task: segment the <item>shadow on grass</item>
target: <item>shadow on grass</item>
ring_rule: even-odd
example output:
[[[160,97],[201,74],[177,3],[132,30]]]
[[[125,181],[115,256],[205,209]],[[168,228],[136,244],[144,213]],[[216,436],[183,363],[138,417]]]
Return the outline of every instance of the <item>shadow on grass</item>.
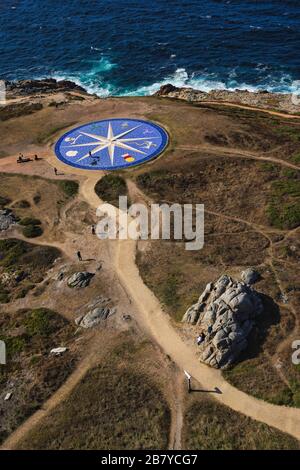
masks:
[[[271,327],[280,323],[281,317],[280,311],[279,307],[273,299],[267,295],[262,293],[259,293],[261,299],[263,303],[264,310],[261,315],[257,317],[256,321],[256,325],[253,329],[248,338],[248,346],[246,350],[242,352],[238,360],[235,364],[236,365],[245,361],[251,359],[257,358],[259,354],[263,352],[263,347],[266,341],[269,336]]]
[[[215,387],[215,388],[211,390],[199,389],[193,389],[193,387],[190,391],[190,393],[209,393],[222,394],[223,392],[217,387]]]

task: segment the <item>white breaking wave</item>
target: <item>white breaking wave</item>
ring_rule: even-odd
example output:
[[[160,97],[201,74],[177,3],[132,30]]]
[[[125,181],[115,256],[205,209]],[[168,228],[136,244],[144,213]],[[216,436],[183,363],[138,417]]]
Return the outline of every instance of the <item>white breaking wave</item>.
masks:
[[[124,93],[119,93],[119,95],[132,96],[144,96],[151,95],[158,91],[160,87],[169,83],[178,87],[185,88],[190,87],[196,90],[207,92],[214,90],[234,91],[241,90],[252,92],[257,92],[261,90],[265,90],[270,92],[283,93],[295,93],[299,88],[299,82],[294,82],[289,75],[285,74],[279,80],[271,76],[266,77],[264,81],[257,85],[253,85],[248,83],[238,83],[235,79],[237,75],[234,69],[230,75],[230,78],[227,82],[217,79],[214,74],[193,74],[189,76],[185,68],[178,68],[173,75],[168,76],[160,82],[156,82],[150,85],[139,87],[135,90],[131,90]]]
[[[101,97],[107,97],[116,94],[116,90],[114,88],[105,78],[105,73],[111,70],[116,67],[116,64],[112,63],[106,57],[101,57],[100,60],[90,60],[91,66],[90,70],[86,72],[77,72],[65,74],[61,72],[54,73],[53,77],[57,80],[70,80],[82,87],[90,94],[95,94]]]
[[[178,68],[173,75],[166,77],[163,81],[154,83],[153,84],[140,87],[135,90],[123,93],[123,95],[128,96],[144,96],[151,95],[158,91],[161,86],[171,83],[175,86],[180,87],[191,86],[187,84],[189,78],[188,74],[184,68]]]
[[[295,93],[300,92],[299,81],[293,81],[289,74],[284,74],[280,77],[275,77],[271,75],[266,76],[259,84],[255,85],[247,83],[239,83],[237,74],[235,69],[232,70],[227,81],[223,81],[217,78],[215,74],[203,73],[193,73],[189,75],[185,68],[177,68],[174,73],[166,76],[163,80],[155,82],[149,85],[140,86],[135,89],[123,89],[109,82],[105,74],[117,65],[103,57],[98,61],[91,61],[92,65],[90,71],[66,74],[57,72],[52,76],[59,80],[65,79],[70,80],[83,87],[89,93],[98,95],[99,97],[120,96],[147,96],[152,95],[160,89],[162,85],[171,84],[180,88],[185,88],[190,87],[196,90],[207,92],[214,90],[225,90],[229,91],[244,90],[252,92],[256,92],[262,90],[279,93]],[[263,64],[258,64],[258,68],[264,71]]]

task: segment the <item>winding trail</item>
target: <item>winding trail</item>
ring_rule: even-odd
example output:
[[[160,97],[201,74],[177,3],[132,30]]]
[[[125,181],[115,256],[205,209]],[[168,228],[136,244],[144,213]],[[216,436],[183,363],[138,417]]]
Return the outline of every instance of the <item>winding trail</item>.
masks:
[[[148,287],[143,282],[135,262],[137,242],[133,240],[119,240],[111,243],[111,261],[122,285],[126,290],[132,302],[136,307],[137,319],[141,326],[155,341],[162,349],[177,365],[182,370],[188,370],[192,377],[198,381],[204,390],[212,390],[216,387],[222,392],[213,396],[223,404],[254,419],[265,423],[291,435],[300,440],[300,409],[291,408],[273,405],[252,397],[230,385],[222,376],[220,371],[209,367],[199,362],[196,353],[196,349],[186,345],[177,332],[170,317],[164,312],[159,301]],[[16,447],[21,438],[35,426],[69,394],[80,381],[88,370],[94,363],[91,355],[87,355],[59,390],[44,404],[43,408],[29,418],[4,442],[2,449],[11,449]],[[86,178],[80,186],[80,194],[96,209],[99,205],[100,201],[94,190],[95,185],[100,176],[92,175]],[[178,447],[180,439],[180,430],[183,423],[175,423],[178,430],[174,440],[174,446]],[[45,240],[41,244],[52,244]],[[66,249],[57,243],[53,245]]]
[[[109,243],[111,265],[131,301],[135,309],[140,326],[149,333],[165,354],[167,354],[182,371],[186,370],[200,383],[203,390],[211,391],[217,387],[222,393],[214,395],[215,399],[234,410],[256,420],[267,424],[291,435],[300,440],[300,409],[291,408],[273,405],[248,395],[229,384],[222,376],[220,371],[209,367],[199,362],[196,353],[196,347],[189,346],[182,340],[169,316],[164,312],[160,303],[153,293],[144,283],[141,277],[135,261],[137,246],[137,242],[132,240],[120,240]],[[51,410],[55,408],[61,401],[65,400],[70,392],[80,381],[89,368],[94,364],[94,355],[92,351],[80,364],[63,385],[44,405],[42,410],[40,410],[23,423],[6,441],[1,448],[10,449],[15,447],[21,438]],[[63,165],[64,174],[69,177],[68,173],[86,176],[85,180],[81,177],[80,194],[95,210],[99,205],[100,201],[94,190],[95,184],[104,173],[83,174]],[[242,157],[254,159],[271,161],[291,168],[300,169],[296,165],[269,157],[262,157],[241,151],[235,151],[234,157]],[[236,107],[264,112],[286,118],[299,119],[300,116],[293,116],[257,108],[251,108],[230,103],[206,102],[202,104],[215,104]],[[182,423],[177,422],[174,440],[174,447],[180,446],[181,429]],[[193,150],[204,150],[204,146],[186,147],[178,147]],[[53,161],[59,169],[60,165],[50,156],[47,161],[53,166]],[[260,226],[255,225],[255,229],[265,235]],[[235,217],[235,220],[254,226],[248,222]],[[59,247],[68,252],[68,248],[65,244]],[[224,151],[232,153],[232,149],[220,149]],[[57,246],[59,245],[46,242],[44,244]],[[93,345],[98,346],[97,340]],[[221,215],[211,211],[212,214]],[[209,151],[213,151],[212,146]]]
[[[241,105],[241,104],[224,101],[200,101],[198,102],[196,101],[192,104],[203,105],[200,107],[205,107],[205,105],[215,105],[227,107],[237,108],[251,111],[260,112],[287,119],[300,119],[300,116],[295,114],[289,114],[282,112],[278,111],[274,111],[267,109],[256,107],[249,105]]]
[[[297,170],[300,170],[300,167],[294,164],[284,160],[266,156],[261,154],[255,154],[242,150],[219,146],[207,145],[203,144],[204,145],[183,145],[177,146],[177,149],[187,150],[194,151],[204,151],[208,153],[217,153],[221,156],[232,158],[242,158],[259,161],[264,161],[276,164],[279,164],[286,167]]]
[[[206,390],[213,390],[216,386],[223,393],[214,395],[216,399],[225,405],[254,419],[265,423],[291,435],[300,440],[300,409],[291,408],[273,405],[250,396],[230,385],[222,376],[221,372],[200,363],[196,355],[196,350],[186,345],[174,328],[171,320],[163,310],[159,301],[142,280],[135,261],[137,242],[133,240],[119,240],[112,244],[116,251],[111,259],[115,266],[115,270],[122,284],[126,289],[133,302],[137,307],[138,319],[143,328],[150,333],[153,338],[166,354],[178,365],[181,370],[187,370],[201,385]],[[81,187],[81,193],[96,209],[99,205],[99,199],[94,191],[95,179],[87,178]]]

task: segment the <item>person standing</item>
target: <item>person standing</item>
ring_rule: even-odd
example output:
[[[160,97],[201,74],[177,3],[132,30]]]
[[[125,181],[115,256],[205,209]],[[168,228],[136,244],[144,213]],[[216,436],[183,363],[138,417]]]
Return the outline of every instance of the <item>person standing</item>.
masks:
[[[205,335],[204,332],[200,332],[202,333],[197,337],[197,344],[199,347],[201,343],[202,344],[205,339]]]
[[[82,256],[80,251],[77,251],[77,257],[80,262],[83,261]]]
[[[56,167],[54,167],[54,172],[56,177],[58,172],[58,171]]]

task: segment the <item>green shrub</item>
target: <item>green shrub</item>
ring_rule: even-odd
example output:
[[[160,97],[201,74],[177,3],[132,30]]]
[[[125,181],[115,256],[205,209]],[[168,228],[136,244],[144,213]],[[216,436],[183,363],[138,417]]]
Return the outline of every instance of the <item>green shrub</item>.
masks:
[[[291,179],[297,179],[299,175],[299,172],[296,170],[289,168],[287,168],[283,170],[283,175],[288,178]]]
[[[293,162],[297,164],[298,163],[300,163],[300,153],[295,153],[297,154],[294,154],[291,158]]]
[[[32,310],[29,316],[25,321],[26,333],[30,336],[40,335],[41,336],[45,336],[51,332],[51,324],[50,326],[51,315],[49,310],[43,308],[39,308],[41,309]]]
[[[276,129],[275,127],[274,132],[281,136],[288,138],[293,141],[298,142],[300,139],[300,131],[298,127],[282,126],[277,128]]]
[[[285,389],[271,400],[273,403],[282,406],[293,406],[293,392],[289,388],[285,388]]]
[[[43,233],[43,231],[41,227],[36,225],[28,225],[24,227],[22,232],[25,237],[28,238],[35,238],[41,236]]]
[[[58,182],[60,187],[67,197],[73,197],[78,193],[79,185],[77,181],[69,180],[63,180]]]
[[[33,200],[36,205],[40,203],[41,199],[41,197],[40,193],[38,193],[33,196]]]
[[[28,285],[23,287],[17,294],[16,297],[18,299],[26,297],[27,293],[35,287],[35,284],[28,284]]]
[[[292,229],[297,227],[300,223],[300,185],[299,172],[294,170],[286,169],[283,172],[283,178],[273,181],[271,188],[271,195],[269,204],[266,210],[270,225],[280,229]]]
[[[23,226],[37,225],[41,225],[41,221],[39,219],[28,217],[26,217],[20,220],[19,224]]]
[[[4,208],[7,205],[11,202],[11,200],[5,197],[1,196],[0,197],[0,209]]]
[[[20,240],[6,239],[8,240],[0,240],[0,265],[5,267],[9,267],[15,265],[18,261],[21,256],[26,253],[26,246],[24,242]]]
[[[45,308],[38,308],[27,312],[23,323],[26,329],[26,334],[30,337],[36,336],[40,336],[44,337],[55,333],[68,324],[68,322],[55,312],[49,309]]]
[[[271,225],[279,229],[292,229],[297,227],[300,223],[300,201],[293,203],[280,203],[282,204],[276,203],[270,204],[267,209],[267,214]]]
[[[21,201],[17,201],[13,206],[14,208],[18,208],[23,209],[28,208],[30,207],[30,203],[26,200],[19,200]]]
[[[34,269],[40,270],[48,267],[52,265],[55,259],[59,257],[61,253],[57,248],[45,246],[35,246],[34,249],[23,255],[20,260],[23,266],[24,265],[30,266]],[[41,282],[42,278],[40,281],[37,280],[36,282]]]
[[[293,406],[296,407],[300,407],[300,390],[299,390],[295,392],[293,396],[293,402],[294,402]]]
[[[261,165],[261,169],[264,171],[271,172],[275,171],[277,168],[273,163],[269,162],[263,162]]]
[[[278,197],[287,196],[300,197],[300,179],[294,180],[296,179],[281,179],[282,180],[277,180],[273,182],[272,187],[273,194]],[[293,178],[296,176],[293,173]]]
[[[128,191],[126,181],[122,177],[118,175],[109,174],[104,176],[101,180],[99,180],[95,186],[95,191],[98,196],[104,201],[118,206],[119,200],[119,196],[128,196]]]
[[[0,293],[0,303],[8,303],[10,299],[9,296],[10,295],[6,292],[2,291]]]
[[[7,358],[11,359],[15,356],[21,353],[24,349],[26,345],[26,343],[25,339],[21,336],[11,337],[8,336],[4,337],[0,337],[5,343],[6,347]]]

